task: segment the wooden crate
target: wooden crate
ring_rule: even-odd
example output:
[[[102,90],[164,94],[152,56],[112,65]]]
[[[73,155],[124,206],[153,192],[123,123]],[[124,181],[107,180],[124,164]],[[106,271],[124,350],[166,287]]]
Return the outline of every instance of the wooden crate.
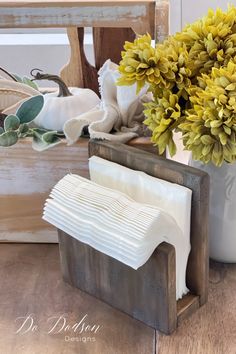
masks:
[[[21,0],[12,1],[0,0],[0,28],[27,28],[66,27],[71,49],[71,55],[69,61],[61,71],[61,76],[68,86],[74,86],[90,88],[98,92],[97,72],[106,60],[110,58],[118,64],[120,55],[125,40],[131,40],[135,39],[135,33],[142,34],[149,32],[153,38],[164,39],[168,33],[168,0],[133,0],[123,1],[109,0],[103,1],[97,0],[89,1],[79,0],[65,1],[43,0],[39,1]],[[0,241],[49,242],[57,242],[57,234],[41,218],[43,205],[50,190],[60,178],[70,171],[84,175],[88,174],[87,153],[87,141],[82,141],[71,147],[62,144],[52,149],[40,154],[33,151],[29,140],[7,149],[0,148],[1,169],[0,174],[0,194],[1,232]],[[93,27],[93,34],[95,57],[95,67],[91,66],[86,59],[83,45],[84,27]],[[145,150],[156,151],[147,139],[135,139],[130,144],[136,145]]]
[[[95,155],[133,169],[141,170],[152,176],[185,186],[192,190],[191,222],[191,250],[187,267],[187,286],[191,292],[176,303],[176,291],[175,287],[176,281],[175,252],[174,247],[167,243],[163,243],[157,247],[148,262],[137,270],[135,270],[79,241],[59,230],[59,239],[62,271],[65,281],[123,311],[135,318],[167,334],[172,333],[184,318],[190,314],[207,301],[208,283],[208,217],[209,195],[209,176],[201,171],[147,152],[142,152],[138,149],[121,144],[112,144],[108,142],[99,142],[91,141],[90,146],[90,156]]]
[[[81,176],[88,177],[88,139],[82,139],[76,144],[72,146],[68,146],[64,143],[53,148],[40,153],[33,150],[30,139],[21,141],[12,147],[0,149],[0,213],[1,217],[0,230],[0,241],[27,242],[57,242],[57,233],[49,224],[42,220],[42,216],[43,206],[48,195],[53,186],[66,174],[70,172],[80,174]]]
[[[161,41],[169,34],[169,0],[107,0],[103,1],[99,0],[73,0],[69,1],[61,0],[43,0],[39,1],[25,0],[18,0],[12,1],[0,0],[0,28],[31,28],[64,27],[68,29],[68,33],[71,49],[71,55],[68,63],[61,71],[61,75],[64,81],[70,86],[86,87],[91,88],[98,92],[97,72],[104,62],[109,58],[115,62],[119,62],[121,56],[120,54],[125,40],[133,40],[135,37],[135,33],[140,34],[150,33],[152,37]],[[95,58],[95,67],[91,66],[86,58],[83,45],[84,27],[93,27]]]
[[[26,139],[9,148],[0,148],[0,213],[1,217],[0,230],[0,242],[58,242],[57,232],[49,224],[42,220],[42,214],[45,201],[54,185],[69,172],[78,174],[87,178],[89,177],[88,168],[88,139],[81,139],[75,144],[71,146],[67,146],[65,142],[53,148],[40,153],[33,150],[30,139]],[[156,152],[156,150],[147,138],[137,138],[128,143],[134,146],[138,146],[141,150]]]

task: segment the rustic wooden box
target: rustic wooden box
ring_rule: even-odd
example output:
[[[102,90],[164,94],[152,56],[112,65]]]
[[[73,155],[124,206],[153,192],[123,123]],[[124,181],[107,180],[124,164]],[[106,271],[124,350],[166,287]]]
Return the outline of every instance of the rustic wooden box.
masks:
[[[7,148],[0,148],[0,213],[1,217],[0,230],[0,241],[23,242],[58,242],[58,238],[54,228],[42,220],[43,207],[51,189],[64,175],[70,172],[77,173],[88,178],[88,139],[82,139],[76,144],[72,146],[68,146],[63,143],[53,148],[40,153],[33,150],[31,140],[27,139],[19,142],[14,146]]]
[[[37,152],[32,149],[32,144],[30,139],[22,140],[12,147],[6,148],[0,148],[0,213],[1,217],[0,230],[0,242],[58,242],[57,231],[42,219],[43,207],[46,199],[54,185],[69,172],[79,174],[84,177],[88,178],[88,139],[82,138],[77,143],[72,146],[67,146],[66,142],[63,143],[43,152]],[[138,146],[141,149],[152,152],[156,151],[149,139],[143,138],[137,138],[128,143],[134,146]]]
[[[136,33],[142,34],[149,32],[153,38],[157,36],[160,41],[168,35],[168,0],[118,1],[102,1],[98,0],[90,1],[77,0],[69,1],[59,1],[45,0],[36,2],[29,0],[6,1],[0,0],[0,28],[33,28],[66,27],[71,49],[69,61],[62,69],[60,75],[68,86],[74,86],[90,88],[98,92],[97,72],[105,61],[109,58],[118,63],[120,59],[120,54],[125,40],[133,40]],[[70,171],[86,176],[88,171],[87,158],[87,141],[81,141],[76,145],[69,147],[64,144],[39,154],[32,150],[30,141],[25,141],[7,149],[0,148],[0,210],[1,216],[0,241],[49,242],[57,242],[57,235],[53,229],[41,219],[43,205],[50,190],[58,180]],[[84,38],[84,27],[93,27],[93,36],[95,60],[95,67],[89,64],[85,55],[83,42]],[[154,149],[145,139],[131,141],[144,150]]]
[[[208,283],[208,211],[209,189],[209,176],[205,173],[198,170],[147,152],[143,152],[135,148],[120,144],[112,144],[108,142],[91,141],[89,147],[90,156],[95,155],[133,169],[141,170],[153,176],[188,187],[192,190],[191,229],[191,250],[187,267],[187,283],[190,293],[186,295],[180,300],[176,302],[176,287],[175,250],[170,244],[162,243],[154,252],[148,262],[137,270],[135,270],[112,258],[97,251],[91,247],[82,243],[59,230],[59,240],[62,272],[65,281],[123,311],[135,318],[167,334],[172,333],[183,319],[207,301]]]

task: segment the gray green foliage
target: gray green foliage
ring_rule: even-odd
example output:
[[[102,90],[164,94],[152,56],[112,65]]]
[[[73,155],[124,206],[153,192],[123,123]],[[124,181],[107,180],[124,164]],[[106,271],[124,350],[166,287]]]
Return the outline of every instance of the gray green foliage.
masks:
[[[20,119],[15,115],[9,115],[5,118],[4,123],[4,130],[6,131],[17,130],[19,128],[20,124]]]
[[[3,132],[0,136],[0,146],[2,146],[7,147],[15,144],[18,140],[18,135],[16,131],[6,131],[8,132]]]
[[[22,78],[16,74],[11,74],[18,82],[23,83],[37,90],[39,90],[38,87],[38,85],[34,82],[36,81],[33,81],[29,78],[25,76]]]
[[[33,148],[38,151],[43,151],[47,149],[60,143],[61,141],[62,134],[55,131],[50,131],[45,129],[37,128],[33,128],[29,125],[36,117],[40,112],[43,107],[44,99],[42,95],[38,95],[30,98],[21,105],[17,111],[15,115],[8,115],[4,120],[4,128],[0,127],[0,146],[6,147],[16,144],[19,138],[29,137],[33,138],[32,145]]]
[[[59,144],[61,141],[61,140],[57,131],[49,131],[42,129],[35,128],[34,130],[33,128],[33,139],[32,146],[35,150],[39,151],[43,151],[48,149],[49,148]]]
[[[44,100],[43,95],[40,95],[32,97],[31,98],[24,102],[22,104],[19,108],[16,113],[17,117],[20,119],[20,123],[28,123],[35,119],[43,107],[44,103]]]

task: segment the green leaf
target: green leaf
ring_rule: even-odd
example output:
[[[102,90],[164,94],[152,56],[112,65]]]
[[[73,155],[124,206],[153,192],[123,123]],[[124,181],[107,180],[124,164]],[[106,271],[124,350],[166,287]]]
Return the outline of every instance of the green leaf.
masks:
[[[40,128],[33,128],[30,130],[34,133],[33,134],[34,137],[39,139],[42,140],[43,133],[44,135],[47,131],[46,129]]]
[[[18,137],[20,138],[24,138],[28,136],[32,137],[33,135],[33,134],[27,123],[22,123],[24,124],[21,124],[18,130]]]
[[[9,115],[5,118],[4,123],[4,127],[5,131],[13,130],[17,130],[18,129],[20,125],[20,121],[18,117],[14,115]]]
[[[33,137],[32,148],[37,151],[41,152],[61,143],[60,134],[57,133],[57,131],[48,131],[44,129],[40,128],[34,128],[30,130],[33,131]]]
[[[27,132],[28,132],[29,128],[28,124],[26,123],[22,123],[24,124],[21,124],[18,130],[20,134],[21,133],[23,134]]]
[[[45,133],[42,136],[42,141],[48,144],[54,143],[54,140],[55,142],[58,138],[57,135],[57,131],[49,131]]]
[[[14,131],[9,131],[2,133],[0,136],[0,146],[2,146],[7,147],[15,144],[18,140],[18,136],[16,132]]]
[[[36,117],[40,112],[43,106],[44,102],[44,100],[43,95],[39,95],[32,97],[26,101],[22,103],[22,104],[18,109],[16,113],[16,114],[20,120],[21,123],[28,123],[35,119]]]
[[[176,150],[177,150],[176,146],[172,138],[171,137],[168,143],[168,147],[171,158],[172,157],[176,154]]]
[[[46,150],[61,143],[62,140],[61,139],[57,137],[54,141],[53,143],[46,143],[40,139],[35,137],[33,138],[32,147],[33,149],[39,152],[45,151]]]
[[[35,89],[35,90],[39,90],[37,84],[29,78],[27,77],[23,77],[22,82],[27,85]]]

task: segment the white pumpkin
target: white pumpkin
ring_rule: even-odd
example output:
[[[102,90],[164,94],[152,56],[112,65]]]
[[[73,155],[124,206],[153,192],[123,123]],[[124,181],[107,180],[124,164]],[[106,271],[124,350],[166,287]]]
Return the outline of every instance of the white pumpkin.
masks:
[[[63,131],[63,127],[65,122],[86,112],[96,107],[100,102],[100,100],[96,93],[89,89],[79,88],[68,88],[61,78],[56,75],[43,74],[38,71],[38,69],[33,69],[31,73],[35,80],[48,80],[56,82],[59,86],[59,90],[56,92],[46,93],[44,96],[44,106],[39,115],[35,118],[34,123],[39,127],[52,130]],[[32,73],[37,70],[36,74]]]
[[[89,89],[77,88],[69,88],[69,89],[73,96],[58,97],[58,92],[49,93],[44,95],[44,106],[39,115],[35,118],[34,123],[39,127],[52,130],[63,131],[64,123],[70,119],[75,117],[90,110],[95,107],[100,103],[100,100],[96,93]]]

